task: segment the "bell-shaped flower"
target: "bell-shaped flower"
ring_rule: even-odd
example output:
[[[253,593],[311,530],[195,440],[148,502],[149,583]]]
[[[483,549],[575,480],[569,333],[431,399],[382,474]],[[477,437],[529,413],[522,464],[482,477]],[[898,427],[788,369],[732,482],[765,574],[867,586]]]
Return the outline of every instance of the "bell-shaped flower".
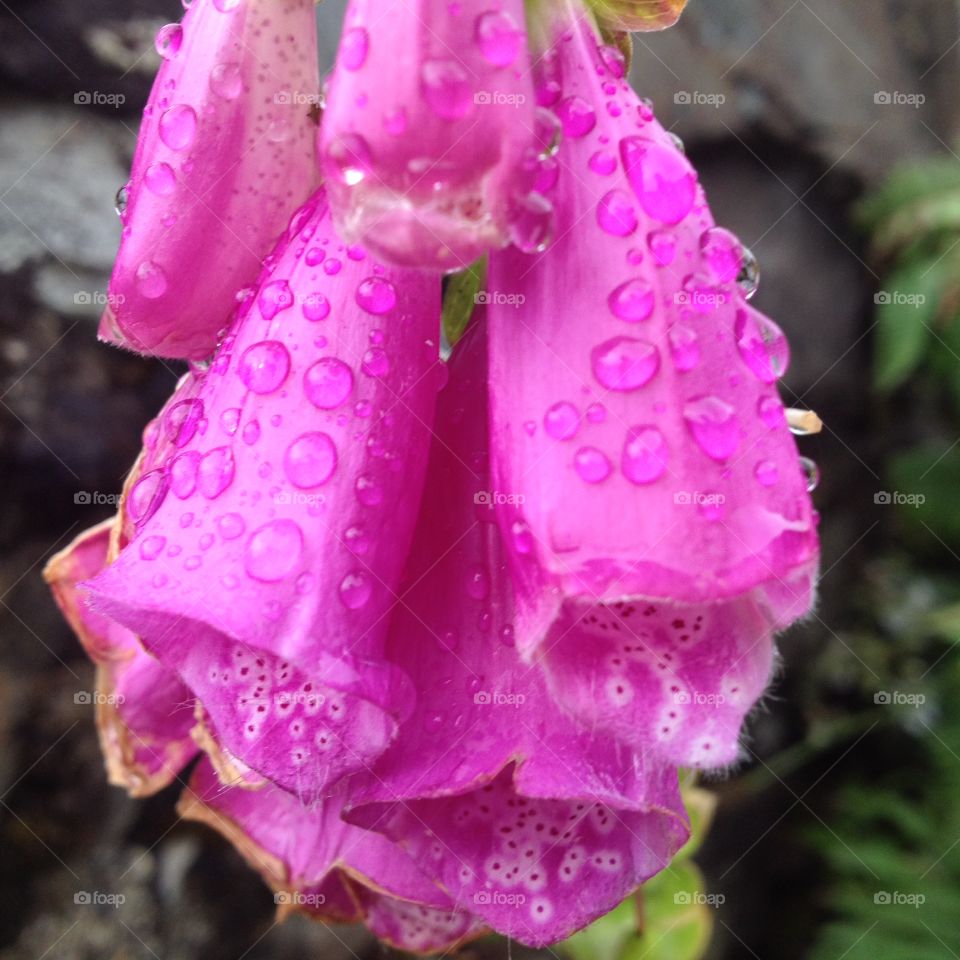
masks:
[[[349,242],[361,242],[382,259],[404,265],[451,271],[463,268],[490,249],[505,245],[512,228],[525,230],[532,185],[527,167],[540,135],[531,79],[523,0],[470,0],[454,4],[441,0],[383,4],[378,0],[351,0],[319,136],[319,153],[339,231]]]
[[[236,292],[256,281],[262,259],[286,225],[291,211],[310,196],[317,184],[314,144],[316,125],[310,109],[320,99],[314,0],[194,0],[181,22],[161,29],[156,45],[164,59],[145,109],[129,182],[117,197],[124,229],[100,329],[101,338],[138,351],[162,356],[201,359],[210,356],[234,309]]]
[[[563,84],[554,107],[564,127],[556,186],[548,192],[557,214],[557,238],[547,251],[534,257],[512,249],[491,256],[489,271],[493,495],[517,590],[516,639],[522,655],[543,665],[555,697],[574,715],[640,748],[652,745],[677,764],[711,768],[737,759],[741,721],[768,684],[772,668],[773,634],[810,610],[818,559],[816,521],[800,459],[775,387],[789,360],[783,332],[749,305],[751,258],[734,236],[715,225],[691,164],[624,79],[621,59],[602,46],[582,9],[566,0],[556,6],[555,43],[541,61]]]
[[[387,619],[418,509],[439,375],[437,328],[439,285],[436,278],[379,266],[359,248],[345,248],[333,234],[322,190],[296,214],[256,292],[241,306],[236,321],[191,396],[168,407],[158,424],[147,431],[150,470],[141,470],[125,501],[133,536],[112,565],[86,585],[94,608],[135,632],[148,651],[180,677],[201,703],[203,726],[227,759],[309,800],[325,791],[341,776],[372,761],[391,740],[411,696],[399,676],[381,660]]]
[[[394,742],[367,777],[359,775],[350,790],[348,820],[394,838],[455,901],[505,935],[532,946],[556,942],[616,906],[640,884],[666,866],[687,837],[687,821],[679,795],[676,769],[651,750],[637,751],[572,719],[554,703],[539,667],[522,663],[515,650],[513,597],[502,544],[489,503],[486,354],[483,324],[475,324],[453,354],[448,385],[441,394],[422,512],[390,632],[387,656],[412,679],[420,697]]]
[[[111,519],[87,531],[49,561],[44,574],[61,611],[97,667],[95,691],[87,691],[87,701],[95,704],[98,730],[110,782],[126,789],[133,796],[147,796],[168,785],[197,752],[189,731],[194,724],[189,693],[170,671],[145,652],[133,633],[87,607],[77,589],[78,584],[98,574],[109,562],[112,542],[118,535],[116,520]]]
[[[408,854],[379,834],[354,827],[342,822],[343,793],[339,793],[308,806],[271,784],[253,791],[222,784],[206,760],[198,766],[177,807],[184,818],[204,822],[224,835],[275,892],[279,919],[298,911],[325,922],[364,922],[379,939],[402,950],[420,953],[447,952],[482,932],[482,924],[428,880]]]

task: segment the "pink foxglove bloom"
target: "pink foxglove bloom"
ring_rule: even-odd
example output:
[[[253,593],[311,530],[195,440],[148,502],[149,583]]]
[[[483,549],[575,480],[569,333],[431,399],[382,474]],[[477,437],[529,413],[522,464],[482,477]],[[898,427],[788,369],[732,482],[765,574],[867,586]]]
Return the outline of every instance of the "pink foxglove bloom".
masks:
[[[486,346],[482,324],[476,324],[453,354],[449,386],[442,391],[422,513],[391,630],[387,655],[410,676],[421,695],[397,739],[368,777],[351,790],[351,821],[387,834],[429,869],[444,891],[499,932],[533,946],[555,942],[616,906],[641,883],[666,866],[687,837],[687,821],[679,795],[676,768],[651,750],[637,751],[579,724],[555,705],[539,668],[522,663],[515,651],[513,596],[502,544],[484,492],[489,490],[487,421]],[[581,631],[581,643],[593,639]]]
[[[516,639],[522,656],[541,662],[557,700],[576,717],[642,750],[655,750],[676,764],[710,768],[738,758],[740,724],[771,678],[774,633],[810,610],[818,556],[815,513],[776,387],[789,356],[781,330],[750,306],[736,281],[746,257],[738,240],[715,224],[690,163],[625,81],[621,61],[599,45],[593,26],[565,3],[557,9],[556,43],[543,60],[549,76],[563,78],[555,107],[566,132],[559,152],[560,176],[549,196],[557,211],[557,238],[548,251],[534,258],[512,249],[492,256],[489,270],[493,485],[518,593]]]
[[[303,912],[325,921],[362,921],[383,941],[404,950],[419,953],[445,952],[480,933],[483,927],[468,911],[457,908],[452,900],[423,874],[412,858],[380,835],[350,826],[341,820],[342,793],[306,807],[290,794],[271,785],[252,791],[222,785],[207,762],[200,763],[178,806],[182,816],[207,823],[227,837],[275,891],[281,917],[291,912]]]
[[[142,472],[128,493],[126,510],[135,530],[114,563],[88,584],[94,608],[134,631],[148,650],[191,689],[203,708],[203,723],[225,757],[309,800],[345,774],[372,761],[392,739],[412,694],[381,659],[387,620],[418,507],[439,372],[436,343],[440,288],[435,278],[382,268],[358,248],[345,248],[332,233],[322,190],[295,215],[256,291],[241,307],[236,321],[192,396],[167,407],[159,423],[147,433],[149,470]]]
[[[50,561],[44,574],[64,615],[97,667],[96,691],[88,691],[95,702],[100,739],[110,781],[127,789],[134,796],[146,796],[169,784],[197,751],[189,733],[194,722],[189,693],[175,676],[142,650],[134,634],[87,607],[76,586],[99,573],[108,564],[112,541],[120,537],[116,520],[110,520],[88,531]]]
[[[314,1],[302,0],[194,0],[181,23],[164,27],[156,43],[164,59],[144,114],[130,180],[117,199],[123,222],[121,245],[109,287],[109,304],[101,324],[100,337],[138,351],[164,356],[202,359],[213,353],[219,332],[228,325],[237,291],[257,280],[261,258],[284,228],[292,210],[313,192],[317,181],[313,145],[316,125],[309,112],[319,95]]]
[[[525,28],[524,5],[520,0],[470,0],[455,4],[442,0],[384,3],[379,0],[351,0],[320,133],[319,152],[340,234],[350,242],[361,242],[389,262],[448,271],[463,268],[491,248],[506,244],[512,219],[521,232],[531,215],[531,173],[524,170],[538,135],[550,137],[537,127]]]

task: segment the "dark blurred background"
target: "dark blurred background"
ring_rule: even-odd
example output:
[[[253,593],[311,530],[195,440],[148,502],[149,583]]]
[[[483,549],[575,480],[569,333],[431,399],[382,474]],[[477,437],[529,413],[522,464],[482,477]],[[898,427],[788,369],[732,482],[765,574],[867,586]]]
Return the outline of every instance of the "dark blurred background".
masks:
[[[782,639],[783,674],[750,726],[748,764],[706,787],[719,796],[719,812],[698,858],[709,893],[713,960],[858,960],[950,958],[960,955],[960,680],[955,645],[960,635],[960,258],[960,159],[954,151],[960,118],[960,10],[950,0],[692,0],[678,28],[637,38],[633,75],[639,92],[653,100],[661,121],[684,139],[720,222],[737,232],[757,256],[763,273],[756,304],[785,327],[794,351],[783,394],[790,405],[814,407],[826,422],[822,435],[800,439],[802,452],[820,465],[824,577],[817,612]],[[175,788],[147,801],[132,801],[105,783],[90,706],[75,703],[75,693],[93,688],[92,670],[52,604],[39,574],[46,557],[112,511],[77,494],[117,492],[139,448],[140,431],[173,387],[176,370],[96,343],[94,330],[120,231],[113,196],[127,177],[139,116],[158,62],[152,36],[183,12],[179,0],[0,0],[0,654],[0,960],[145,958],[213,960],[374,957],[383,952],[359,929],[327,929],[299,918],[274,927],[270,894],[218,837],[175,819]],[[322,56],[330,62],[344,3],[329,1],[320,6]],[[126,896],[122,908],[74,905],[77,890],[109,890]],[[472,956],[505,957],[508,947],[495,941],[469,949]],[[108,93],[118,106],[84,104],[83,92]],[[899,186],[886,180],[901,165],[915,165]],[[650,945],[630,957],[661,957]]]

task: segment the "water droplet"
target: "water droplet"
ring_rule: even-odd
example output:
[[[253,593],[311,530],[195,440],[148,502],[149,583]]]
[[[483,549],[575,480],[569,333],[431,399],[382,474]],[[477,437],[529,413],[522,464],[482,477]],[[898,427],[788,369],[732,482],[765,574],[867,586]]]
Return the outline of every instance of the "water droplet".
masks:
[[[591,353],[592,371],[598,382],[609,390],[625,392],[638,389],[648,383],[656,374],[660,367],[660,357],[658,349],[652,343],[629,337],[615,337],[594,348]]]
[[[491,64],[501,68],[509,66],[515,62],[524,44],[524,35],[512,16],[504,11],[489,11],[479,15],[475,22],[475,38],[482,56]]]
[[[364,555],[369,551],[371,544],[370,539],[364,528],[357,526],[352,526],[345,531],[344,536],[344,541],[347,549],[355,555],[360,556]]]
[[[580,426],[580,414],[576,407],[569,402],[561,401],[551,406],[547,411],[544,417],[544,427],[548,435],[558,440],[568,440],[576,434]]]
[[[621,79],[625,76],[626,70],[626,63],[624,55],[617,47],[610,45],[601,45],[598,50],[600,58],[603,63],[611,75],[617,79]]]
[[[443,119],[452,121],[460,119],[469,113],[473,105],[473,93],[469,77],[463,67],[452,59],[432,59],[424,62],[421,68],[421,91],[425,101],[436,114]]]
[[[303,535],[299,526],[291,520],[280,519],[268,522],[252,533],[246,545],[244,561],[246,571],[250,577],[256,580],[269,583],[282,580],[296,568],[299,563],[303,547]]]
[[[589,157],[588,165],[591,170],[601,176],[607,176],[615,171],[617,163],[615,156],[607,150],[599,150]]]
[[[167,477],[164,471],[158,469],[146,473],[133,485],[128,502],[128,509],[131,519],[138,525],[146,522],[159,508],[165,498],[168,487]]]
[[[170,476],[170,486],[173,493],[180,499],[186,499],[194,493],[196,488],[198,471],[200,463],[200,454],[195,451],[188,451],[178,456],[171,462],[169,470]]]
[[[510,530],[511,540],[514,550],[518,553],[524,555],[528,554],[533,550],[534,544],[534,538],[531,529],[525,521],[517,519],[511,525]]]
[[[556,113],[560,121],[565,135],[571,138],[580,138],[591,132],[596,124],[596,114],[590,103],[578,96],[574,95],[563,100],[556,106]]]
[[[240,64],[231,62],[216,64],[211,71],[209,85],[212,92],[223,100],[231,101],[237,99],[243,91],[243,83]]]
[[[310,402],[317,408],[327,410],[335,409],[345,402],[352,390],[354,381],[351,368],[338,358],[326,357],[313,364],[304,375],[304,392]]]
[[[763,315],[749,309],[741,309],[737,313],[734,331],[740,356],[751,371],[761,382],[771,384],[784,375],[789,364],[790,355],[788,342],[784,334],[774,322]]]
[[[627,430],[621,461],[621,468],[624,475],[630,482],[639,485],[649,484],[657,480],[665,473],[669,460],[669,450],[663,434],[657,427],[650,425],[636,425]]]
[[[702,258],[710,270],[715,281],[722,284],[735,280],[740,271],[742,262],[742,249],[739,239],[728,230],[716,226],[708,229],[701,235],[700,244]]]
[[[357,479],[355,487],[356,494],[359,502],[366,506],[376,506],[382,503],[384,494],[382,486],[374,476],[367,474],[363,474]]]
[[[726,461],[738,448],[740,441],[740,434],[734,407],[716,396],[707,395],[692,399],[684,405],[683,414],[687,426],[698,445],[710,458],[719,462]]]
[[[256,443],[260,437],[261,433],[261,428],[257,420],[252,420],[244,426],[242,433],[242,440],[248,445],[252,445]]]
[[[245,532],[246,526],[244,519],[239,513],[231,512],[220,517],[217,522],[217,528],[222,538],[229,541],[238,538]]]
[[[648,237],[648,246],[656,262],[661,266],[669,266],[674,262],[678,243],[676,236],[668,230],[651,231]]]
[[[607,416],[607,411],[605,407],[602,403],[596,402],[589,405],[586,411],[586,415],[589,422],[594,423],[601,423],[605,421]]]
[[[340,598],[345,607],[352,610],[360,609],[368,603],[372,594],[372,583],[370,578],[364,571],[356,570],[346,575],[340,585],[339,592]]]
[[[754,474],[759,483],[764,486],[769,487],[775,485],[779,478],[779,470],[776,464],[770,460],[761,460],[755,465]]]
[[[258,297],[258,305],[264,320],[271,321],[280,312],[288,309],[292,306],[294,298],[289,282],[284,279],[269,282],[263,286]]]
[[[154,194],[160,196],[167,196],[174,192],[176,185],[176,177],[173,169],[169,164],[162,162],[157,162],[150,165],[144,173],[144,185]]]
[[[369,50],[369,35],[365,27],[359,26],[345,31],[341,40],[337,61],[337,65],[349,71],[355,71],[361,68],[366,61]]]
[[[465,573],[465,588],[468,596],[475,600],[485,600],[489,596],[490,590],[490,580],[489,575],[485,567],[479,564],[475,564],[468,567]]]
[[[608,304],[611,311],[618,318],[630,323],[641,322],[649,318],[653,312],[655,304],[655,297],[653,289],[649,283],[640,279],[632,279],[620,285],[611,292],[608,298]]]
[[[807,491],[812,493],[818,486],[820,481],[820,472],[816,463],[808,457],[800,457],[799,460],[801,471],[805,481]]]
[[[157,299],[164,295],[168,288],[168,280],[165,272],[156,262],[149,260],[142,261],[136,271],[135,280],[138,291],[147,299]]]
[[[129,183],[119,188],[115,196],[115,212],[122,218],[127,208],[129,201]]]
[[[333,441],[327,434],[320,432],[310,432],[301,435],[289,445],[284,456],[284,466],[287,477],[293,485],[301,489],[307,489],[323,485],[330,479],[336,468],[338,459],[336,447]]]
[[[170,23],[161,28],[157,34],[155,41],[155,47],[160,56],[168,60],[174,58],[178,53],[183,43],[183,27],[179,24]]]
[[[576,453],[574,459],[574,466],[577,473],[585,482],[593,484],[600,483],[608,477],[612,468],[609,458],[600,450],[594,447],[582,447]]]
[[[406,111],[402,106],[397,108],[384,116],[384,127],[388,133],[393,136],[400,136],[406,132],[408,125],[408,119]]]
[[[175,403],[164,415],[164,426],[167,437],[178,449],[186,446],[195,435],[204,416],[204,403],[198,399],[189,399]]]
[[[159,123],[159,135],[164,144],[174,151],[182,151],[188,148],[193,142],[195,137],[197,124],[197,116],[193,108],[187,105],[180,104],[172,107],[164,112]]]
[[[241,356],[238,366],[237,373],[243,383],[256,394],[264,395],[274,392],[283,384],[289,374],[291,361],[289,353],[284,345],[278,341],[263,341],[247,348]]]
[[[749,248],[741,246],[742,264],[736,282],[744,298],[749,301],[757,291],[760,279],[760,271],[758,262],[755,256]]]
[[[372,276],[365,279],[358,286],[356,293],[356,302],[364,311],[377,316],[384,315],[393,309],[397,303],[397,294],[394,285],[383,277]]]
[[[331,307],[327,298],[321,292],[313,292],[305,297],[302,307],[302,312],[305,318],[312,322],[318,322],[328,317],[331,311]]]
[[[359,135],[346,133],[334,138],[327,146],[326,157],[334,169],[337,179],[349,186],[354,186],[363,181],[372,168],[372,158],[367,141]]]
[[[681,324],[677,324],[670,328],[668,335],[672,360],[676,369],[680,372],[686,372],[692,370],[699,364],[701,356],[701,350],[698,337],[695,331]]]
[[[620,141],[621,158],[631,184],[643,208],[649,216],[668,224],[676,224],[685,218],[692,208],[696,198],[696,174],[684,155],[661,143],[641,137],[628,137]]]
[[[162,536],[149,536],[144,539],[140,547],[140,555],[143,560],[150,561],[155,560],[162,552],[166,545],[166,538]]]
[[[235,471],[235,463],[232,451],[229,447],[223,446],[214,449],[205,454],[200,462],[198,474],[198,487],[203,496],[209,499],[215,499],[233,482]]]
[[[630,197],[623,190],[610,190],[600,201],[597,207],[597,222],[603,231],[616,236],[628,236],[636,231],[638,224],[637,216]]]
[[[555,222],[553,205],[542,194],[532,193],[514,203],[511,211],[509,229],[511,242],[523,253],[536,253],[545,251],[552,238]]]
[[[779,399],[775,397],[768,396],[766,397],[761,397],[757,406],[757,413],[763,423],[770,429],[774,429],[782,425],[786,422],[785,412],[782,404]]]
[[[364,353],[361,363],[361,370],[367,375],[373,377],[384,377],[390,372],[390,365],[388,356],[385,350],[381,347],[372,347]]]

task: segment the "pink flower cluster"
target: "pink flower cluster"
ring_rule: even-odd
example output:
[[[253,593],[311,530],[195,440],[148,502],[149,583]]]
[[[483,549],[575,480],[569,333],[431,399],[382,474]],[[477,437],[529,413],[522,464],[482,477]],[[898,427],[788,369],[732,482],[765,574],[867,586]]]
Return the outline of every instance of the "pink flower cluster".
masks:
[[[99,670],[101,736],[111,780],[142,797],[191,772],[180,812],[221,830],[265,877],[283,905],[331,920],[363,920],[381,939],[417,952],[446,948],[490,928],[534,946],[555,942],[605,913],[667,864],[689,836],[677,768],[716,769],[738,761],[742,723],[772,676],[775,635],[811,608],[818,558],[816,515],[776,386],[789,360],[783,333],[748,303],[755,281],[749,252],[713,220],[691,163],[628,84],[621,52],[601,42],[592,15],[575,0],[535,3],[528,37],[522,0],[352,0],[326,100],[317,75],[313,0],[199,0],[157,39],[164,60],[146,111],[122,214],[124,229],[102,336],[145,353],[194,361],[166,406],[148,426],[117,517],[85,534],[47,568],[56,598]],[[446,362],[441,342],[441,274],[490,255],[472,322]]]

